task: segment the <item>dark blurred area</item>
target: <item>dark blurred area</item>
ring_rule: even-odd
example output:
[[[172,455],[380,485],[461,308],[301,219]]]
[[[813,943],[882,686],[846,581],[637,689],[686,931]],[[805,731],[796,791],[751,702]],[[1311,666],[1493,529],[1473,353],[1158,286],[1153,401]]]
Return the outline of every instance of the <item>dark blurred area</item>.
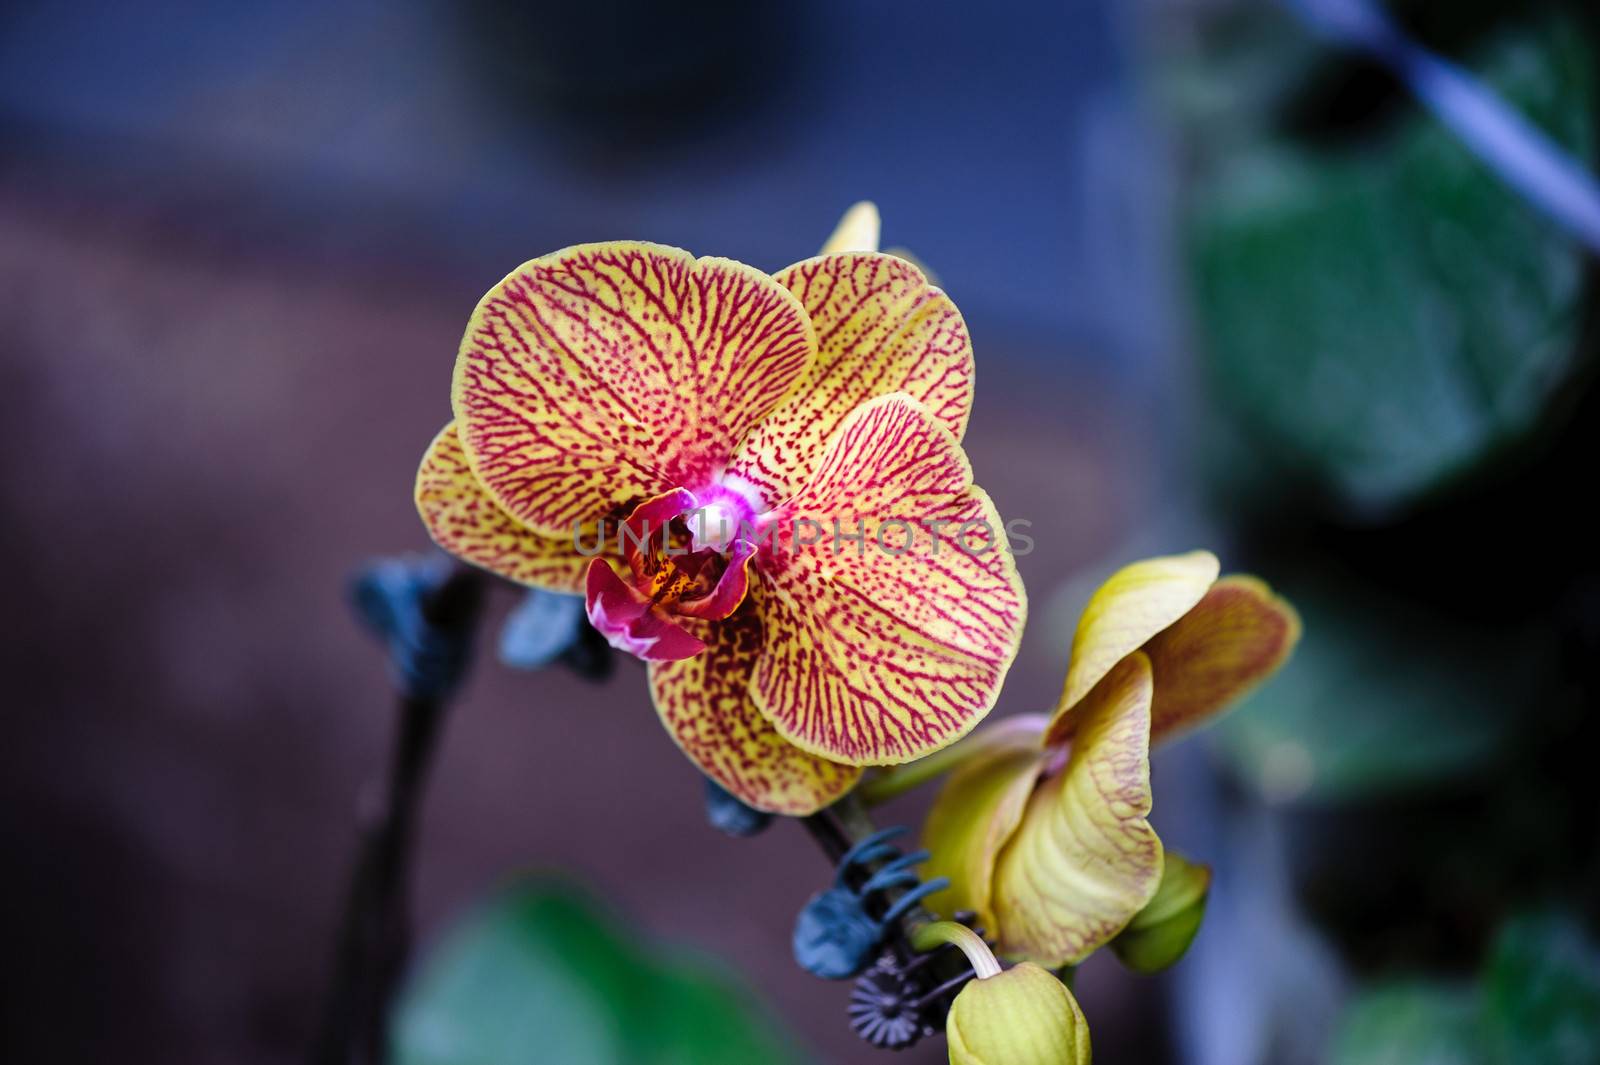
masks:
[[[1497,1022],[1476,995],[1533,1013],[1600,988],[1588,943],[1600,898],[1600,799],[1590,782],[1600,684],[1600,573],[1593,559],[1595,271],[1577,243],[1499,182],[1381,68],[1318,41],[1280,4],[1193,0],[897,5],[596,2],[562,5],[413,2],[383,4],[10,4],[0,11],[0,368],[11,414],[0,451],[0,533],[13,569],[1,636],[13,689],[0,783],[8,874],[0,891],[8,979],[0,1053],[7,1061],[304,1061],[326,990],[357,824],[394,727],[384,662],[343,601],[347,577],[368,556],[426,547],[409,495],[421,449],[448,416],[449,371],[466,317],[480,294],[519,262],[567,244],[629,236],[777,268],[814,253],[846,206],[865,197],[961,306],[975,340],[981,386],[966,443],[979,481],[1039,542],[1021,563],[1032,620],[998,713],[1053,704],[1081,599],[1119,561],[1206,544],[1283,590],[1304,613],[1308,638],[1292,666],[1225,725],[1156,759],[1157,827],[1218,870],[1209,917],[1191,957],[1155,982],[1094,960],[1076,981],[1103,1062],[1586,1062],[1582,1030],[1545,1054],[1487,1058],[1407,1038]],[[420,825],[416,901],[423,950],[475,902],[522,871],[558,871],[658,942],[692,947],[739,974],[802,1052],[830,1062],[877,1060],[844,1023],[845,987],[816,982],[789,959],[793,914],[831,871],[793,824],[734,841],[705,825],[700,779],[657,723],[632,662],[598,688],[561,671],[516,673],[485,650],[448,722]],[[1397,9],[1418,39],[1464,65],[1592,168],[1600,125],[1594,17],[1578,4],[1440,3]],[[943,1061],[938,1038],[898,1060]],[[887,812],[915,824],[926,796]]]

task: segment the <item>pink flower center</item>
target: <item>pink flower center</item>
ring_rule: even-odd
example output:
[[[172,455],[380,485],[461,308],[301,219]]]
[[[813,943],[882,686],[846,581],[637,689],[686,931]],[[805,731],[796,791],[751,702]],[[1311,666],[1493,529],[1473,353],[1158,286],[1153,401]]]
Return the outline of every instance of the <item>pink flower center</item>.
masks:
[[[703,651],[705,644],[674,619],[722,620],[732,614],[748,594],[748,564],[756,549],[748,537],[754,508],[742,493],[716,485],[698,495],[681,488],[640,503],[616,530],[632,579],[624,582],[601,558],[591,563],[586,587],[589,620],[615,647],[649,660],[678,660]]]

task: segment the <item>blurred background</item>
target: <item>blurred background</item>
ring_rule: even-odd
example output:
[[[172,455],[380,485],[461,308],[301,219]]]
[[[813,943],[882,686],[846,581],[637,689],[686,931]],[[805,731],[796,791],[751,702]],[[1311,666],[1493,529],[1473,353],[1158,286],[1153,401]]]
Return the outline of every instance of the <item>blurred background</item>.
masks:
[[[382,654],[351,620],[345,582],[365,557],[426,547],[409,495],[418,457],[448,415],[448,376],[466,317],[482,291],[523,260],[578,241],[640,237],[775,269],[813,253],[850,202],[876,200],[889,244],[910,247],[960,305],[976,342],[980,384],[967,450],[1003,515],[1031,520],[1030,627],[997,714],[1051,706],[1079,605],[1120,562],[1204,545],[1268,579],[1302,609],[1308,635],[1291,667],[1223,724],[1156,757],[1156,822],[1169,842],[1217,867],[1209,915],[1190,956],[1160,979],[1134,977],[1098,957],[1077,978],[1100,1060],[1215,1064],[1600,1062],[1600,799],[1591,765],[1600,744],[1600,567],[1596,564],[1594,263],[1566,231],[1506,186],[1384,68],[1312,34],[1288,6],[1266,0],[994,0],[987,4],[467,3],[10,3],[0,7],[0,367],[8,415],[0,451],[0,536],[13,569],[0,632],[11,694],[0,758],[0,921],[9,968],[0,1033],[5,1060],[270,1063],[305,1060],[326,994],[360,811],[385,761],[395,717]],[[599,688],[562,671],[518,672],[495,660],[490,640],[450,715],[424,808],[414,872],[419,942],[401,1056],[411,1062],[547,1062],[552,1011],[572,1061],[712,1061],[614,1005],[611,964],[685,987],[698,1032],[721,1032],[723,1060],[877,1061],[845,1024],[846,985],[816,982],[789,960],[793,915],[831,871],[792,823],[737,841],[706,826],[700,779],[657,724],[633,662]],[[1600,110],[1596,25],[1586,3],[1414,0],[1391,7],[1408,32],[1477,76],[1586,166],[1595,162]],[[508,916],[500,889],[530,872],[571,886]],[[527,945],[506,967],[451,974],[485,942]],[[557,929],[583,929],[584,973],[539,969],[562,961]],[[491,1030],[505,1045],[452,1047],[452,1033]],[[924,795],[898,801],[885,818],[916,824]],[[899,1060],[943,1061],[939,1038]]]

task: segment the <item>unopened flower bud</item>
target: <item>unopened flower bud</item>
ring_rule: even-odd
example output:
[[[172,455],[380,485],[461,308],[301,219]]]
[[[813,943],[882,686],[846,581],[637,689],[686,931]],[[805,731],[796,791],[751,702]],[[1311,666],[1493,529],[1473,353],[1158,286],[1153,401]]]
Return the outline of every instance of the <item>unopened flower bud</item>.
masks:
[[[1169,967],[1180,959],[1193,941],[1203,918],[1211,879],[1210,867],[1189,861],[1168,850],[1160,884],[1152,899],[1111,943],[1112,950],[1127,967],[1141,973],[1153,973]]]
[[[1087,1023],[1073,996],[1056,976],[1033,963],[1022,963],[996,975],[972,980],[962,988],[951,1007],[946,1024],[950,1065],[1089,1065],[1090,1041]]]

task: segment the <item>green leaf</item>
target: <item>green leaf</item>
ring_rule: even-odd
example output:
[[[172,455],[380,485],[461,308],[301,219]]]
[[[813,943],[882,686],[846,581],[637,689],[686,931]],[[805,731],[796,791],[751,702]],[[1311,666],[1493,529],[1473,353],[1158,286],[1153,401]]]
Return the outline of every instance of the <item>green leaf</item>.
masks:
[[[1227,143],[1196,187],[1189,229],[1195,296],[1215,399],[1237,437],[1228,472],[1236,478],[1293,479],[1319,488],[1341,509],[1380,515],[1452,486],[1534,432],[1577,369],[1584,261],[1579,246],[1505,185],[1429,115],[1408,105],[1396,128],[1357,144],[1311,144],[1255,129],[1211,138]],[[1564,21],[1502,33],[1474,66],[1524,115],[1582,158],[1594,158],[1595,64],[1586,36]]]
[[[1525,915],[1511,920],[1501,930],[1476,986],[1396,984],[1365,992],[1347,1008],[1335,1042],[1333,1065],[1591,1065],[1600,1060],[1600,950],[1581,925],[1568,917],[1554,913]]]
[[[1347,1009],[1335,1041],[1331,1065],[1479,1065],[1482,1061],[1477,1026],[1478,1011],[1475,993],[1471,989],[1423,985],[1399,985],[1364,993]]]
[[[393,1031],[398,1065],[693,1065],[746,1065],[751,1062],[796,1063],[802,1056],[730,974],[697,957],[642,945],[639,938],[573,888],[544,882],[522,881],[498,894],[447,933],[413,978],[397,1012]]]
[[[1523,916],[1509,923],[1499,935],[1484,978],[1485,1009],[1490,1026],[1490,1046],[1507,1065],[1592,1065],[1600,1060],[1600,949],[1578,923],[1559,914]]]
[[[1269,685],[1220,722],[1216,732],[1222,750],[1242,776],[1269,800],[1352,800],[1414,791],[1487,769],[1527,737],[1539,712],[1549,676],[1557,675],[1547,632],[1494,621],[1475,621],[1427,607],[1357,579],[1310,564],[1295,568],[1286,563],[1274,570],[1276,584],[1301,613],[1305,635],[1289,665]]]

